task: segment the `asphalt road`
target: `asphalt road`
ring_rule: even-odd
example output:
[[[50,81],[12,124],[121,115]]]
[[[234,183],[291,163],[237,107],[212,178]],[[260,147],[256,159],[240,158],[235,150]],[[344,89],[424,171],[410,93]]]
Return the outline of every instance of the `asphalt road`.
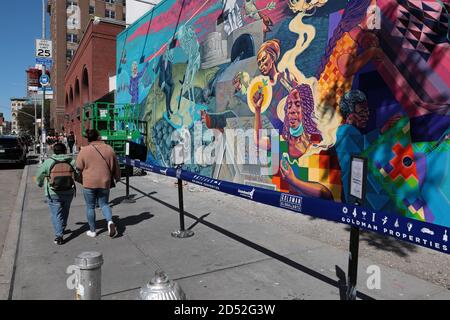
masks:
[[[14,208],[16,202],[17,194],[22,175],[23,169],[18,166],[0,164],[0,256],[3,251],[4,242],[8,228],[9,224],[10,216]]]

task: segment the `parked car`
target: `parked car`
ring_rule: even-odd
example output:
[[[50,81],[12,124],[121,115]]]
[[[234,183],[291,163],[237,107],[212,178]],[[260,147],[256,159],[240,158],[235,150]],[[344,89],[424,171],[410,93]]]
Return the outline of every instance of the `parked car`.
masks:
[[[25,165],[26,161],[26,151],[23,145],[17,136],[0,136],[0,163],[16,164]]]

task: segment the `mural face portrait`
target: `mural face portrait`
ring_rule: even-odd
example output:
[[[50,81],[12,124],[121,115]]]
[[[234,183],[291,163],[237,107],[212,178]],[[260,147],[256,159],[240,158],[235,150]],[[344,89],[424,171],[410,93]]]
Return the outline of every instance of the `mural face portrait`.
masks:
[[[355,125],[359,128],[365,128],[367,125],[369,118],[369,111],[367,103],[367,101],[359,103],[358,102],[355,106],[355,113],[357,116],[355,119]]]
[[[275,67],[275,62],[271,55],[266,52],[267,51],[263,51],[257,56],[258,67],[261,73],[265,76],[271,75],[270,74],[270,73]]]
[[[242,86],[239,74],[237,74],[233,79],[233,85],[235,89],[235,92],[237,92],[241,91],[241,88]]]
[[[287,115],[289,123],[290,128],[295,129],[297,129],[301,124],[302,119],[301,106],[301,101],[300,96],[297,90],[294,90],[289,96],[287,100]]]
[[[132,65],[132,76],[133,78],[137,76],[138,72],[138,66],[136,62],[133,62]]]

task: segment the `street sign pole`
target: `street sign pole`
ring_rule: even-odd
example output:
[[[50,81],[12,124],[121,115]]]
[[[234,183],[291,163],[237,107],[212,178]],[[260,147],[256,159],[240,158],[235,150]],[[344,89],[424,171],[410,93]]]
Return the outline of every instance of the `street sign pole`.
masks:
[[[41,146],[41,161],[44,161],[44,147],[46,151],[45,138],[46,135],[44,134],[45,130],[45,91],[46,87],[44,85],[43,87],[42,103],[41,110],[41,129],[43,134],[41,135],[42,139]],[[45,75],[45,67],[43,64],[43,75]]]
[[[48,80],[46,85],[41,83],[43,90],[42,102],[41,111],[41,134],[40,157],[40,163],[44,162],[44,158],[45,136],[46,138],[45,129],[45,88],[47,84],[48,86]],[[45,0],[42,0],[42,38],[45,42],[46,38],[46,10]],[[42,66],[42,76],[46,77],[46,67],[44,63]],[[50,48],[49,53],[50,57],[52,57],[52,51]],[[36,49],[38,51],[39,51],[37,47]]]
[[[34,144],[34,150],[36,156],[37,154],[37,147],[38,135],[37,118],[37,104],[36,97],[32,100],[34,100],[34,125],[35,129]]]

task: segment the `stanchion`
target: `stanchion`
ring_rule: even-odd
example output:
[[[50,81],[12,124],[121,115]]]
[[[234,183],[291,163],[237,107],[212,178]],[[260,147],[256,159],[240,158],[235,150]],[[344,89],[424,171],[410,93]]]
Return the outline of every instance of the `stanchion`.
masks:
[[[352,155],[350,166],[349,193],[355,200],[354,205],[357,206],[363,205],[366,193],[367,171],[367,158]],[[350,234],[349,256],[348,276],[346,298],[348,300],[356,300],[357,290],[356,290],[358,266],[359,244],[359,238],[360,232],[359,228],[352,226]],[[355,218],[357,214],[355,208]]]
[[[195,233],[191,230],[185,230],[184,215],[183,193],[183,182],[181,178],[179,173],[177,173],[178,183],[178,193],[179,201],[180,223],[180,230],[175,231],[171,233],[172,237],[181,238],[185,238],[192,237]],[[180,172],[181,168],[178,168],[178,172]]]
[[[359,232],[360,234],[359,228],[351,227],[350,237],[349,254],[349,259],[347,287],[347,300],[356,300],[356,296],[357,292],[356,288],[357,280],[358,263],[359,247]]]
[[[130,197],[130,184],[129,182],[130,172],[132,169],[132,167],[127,165],[126,166],[125,170],[126,174],[126,192],[125,199],[121,202],[126,203],[135,203],[136,201]]]

